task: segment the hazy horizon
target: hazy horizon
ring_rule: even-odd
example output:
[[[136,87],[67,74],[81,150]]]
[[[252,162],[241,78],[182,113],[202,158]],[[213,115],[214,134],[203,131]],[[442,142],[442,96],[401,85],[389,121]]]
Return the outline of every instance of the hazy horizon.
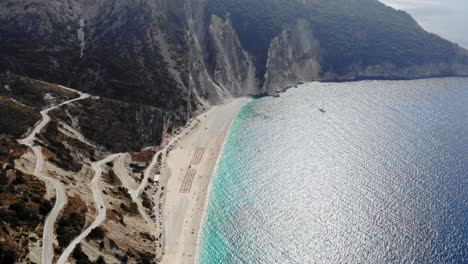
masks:
[[[428,31],[439,35],[468,49],[468,29],[466,26],[468,23],[468,1],[464,0],[446,0],[442,1],[438,0],[379,0],[382,2],[397,9],[406,11],[412,15],[418,22],[418,23]]]

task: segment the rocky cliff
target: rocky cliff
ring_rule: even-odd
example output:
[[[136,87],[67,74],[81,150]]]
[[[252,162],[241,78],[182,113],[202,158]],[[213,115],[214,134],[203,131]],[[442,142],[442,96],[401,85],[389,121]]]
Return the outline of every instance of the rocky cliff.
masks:
[[[229,14],[224,20],[213,14],[209,28],[209,53],[212,57],[207,64],[211,71],[214,82],[221,86],[227,95],[236,96],[240,96],[248,94],[254,94],[258,93],[258,86],[256,78],[254,61],[252,56],[243,49],[236,33],[232,26]]]
[[[298,19],[297,22],[285,28],[280,35],[274,38],[271,43],[268,53],[268,59],[266,69],[265,82],[263,88],[263,92],[274,92],[277,90],[282,90],[289,86],[302,82],[308,82],[320,79],[321,67],[321,54],[319,41],[314,37],[312,28],[309,22],[303,19]]]
[[[406,13],[394,10],[375,0],[39,0],[1,0],[0,5],[0,199],[0,218],[3,222],[0,232],[0,263],[40,263],[41,257],[43,222],[51,210],[59,187],[63,185],[68,202],[55,225],[58,243],[55,247],[55,257],[97,216],[95,194],[89,187],[96,175],[95,162],[109,153],[126,153],[113,162],[104,160],[102,166],[102,194],[107,202],[108,219],[76,247],[69,261],[79,263],[125,263],[153,263],[159,261],[162,254],[161,230],[154,231],[149,223],[161,216],[150,210],[163,200],[164,188],[143,179],[148,168],[153,175],[161,173],[161,154],[166,155],[173,148],[144,148],[160,145],[166,134],[180,134],[190,117],[227,98],[258,94],[271,94],[300,82],[315,81],[338,81],[364,79],[405,79],[440,76],[468,76],[468,52],[457,45],[425,31]],[[17,142],[42,118],[39,111],[78,97],[79,92],[64,88],[58,84],[89,92],[90,96],[66,104],[50,112],[51,121],[35,135],[33,151]],[[50,177],[46,184],[37,179],[36,164],[42,164],[42,176]],[[135,192],[141,187],[141,201],[129,195],[129,187]],[[57,184],[50,184],[49,179],[57,179]]]
[[[224,98],[275,92],[295,83],[316,80],[334,81],[364,79],[405,79],[438,76],[468,75],[468,56],[466,51],[456,45],[424,31],[409,15],[386,6],[375,0],[305,0],[133,0],[5,0],[0,3],[0,72],[10,72],[33,78],[71,86],[103,97],[128,103],[142,109],[153,109],[162,118],[157,118],[159,135],[186,122],[196,111],[221,102]],[[140,144],[155,143],[143,139]]]

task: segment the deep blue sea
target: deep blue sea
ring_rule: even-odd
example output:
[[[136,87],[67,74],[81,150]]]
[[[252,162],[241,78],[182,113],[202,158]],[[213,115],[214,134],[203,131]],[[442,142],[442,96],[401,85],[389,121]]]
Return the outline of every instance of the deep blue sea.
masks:
[[[346,83],[311,83],[289,90],[280,98],[264,98],[251,101],[239,113],[228,136],[214,176],[198,252],[200,264],[278,263],[468,263],[468,79],[458,78],[408,81],[370,81]]]

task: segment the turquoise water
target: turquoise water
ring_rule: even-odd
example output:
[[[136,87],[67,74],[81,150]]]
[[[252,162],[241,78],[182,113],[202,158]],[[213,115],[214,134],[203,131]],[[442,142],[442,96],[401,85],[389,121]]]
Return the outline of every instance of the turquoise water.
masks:
[[[468,263],[468,79],[452,78],[411,81],[372,81],[332,84],[312,83],[290,90],[280,98],[264,98],[252,101],[240,111],[232,126],[214,176],[199,248],[199,263],[207,264],[232,263]],[[324,108],[327,112],[321,113],[318,108]]]

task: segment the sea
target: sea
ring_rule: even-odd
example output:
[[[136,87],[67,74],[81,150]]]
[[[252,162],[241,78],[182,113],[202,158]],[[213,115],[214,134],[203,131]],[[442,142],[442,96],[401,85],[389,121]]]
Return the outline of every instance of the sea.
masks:
[[[367,81],[344,83],[309,83],[289,90],[279,98],[267,97],[253,100],[243,107],[233,122],[213,177],[197,253],[199,264],[284,263],[468,263],[468,78],[442,78],[407,81]]]

